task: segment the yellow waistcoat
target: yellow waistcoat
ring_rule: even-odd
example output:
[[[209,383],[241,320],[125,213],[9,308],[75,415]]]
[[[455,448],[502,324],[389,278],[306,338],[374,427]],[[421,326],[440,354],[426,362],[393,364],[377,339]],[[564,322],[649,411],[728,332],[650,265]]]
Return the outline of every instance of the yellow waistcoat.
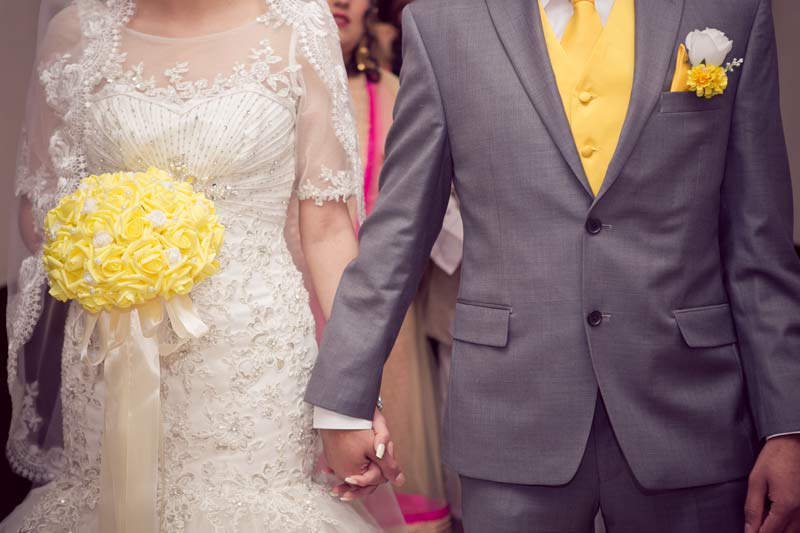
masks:
[[[635,23],[634,0],[615,0],[610,16],[585,67],[574,65],[555,36],[540,2],[540,10],[546,44],[567,118],[591,188],[595,195],[599,191],[618,143],[629,105],[634,76],[635,46]]]

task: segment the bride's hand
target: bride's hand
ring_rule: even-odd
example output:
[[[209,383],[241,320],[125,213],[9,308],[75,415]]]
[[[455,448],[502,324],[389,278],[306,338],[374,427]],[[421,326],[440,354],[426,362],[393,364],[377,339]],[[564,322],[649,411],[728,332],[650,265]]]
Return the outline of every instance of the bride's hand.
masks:
[[[375,434],[374,445],[376,455],[378,459],[383,459],[385,453],[390,445],[392,445],[391,436],[386,419],[383,414],[380,408],[376,408],[374,412],[373,423],[373,430]],[[389,454],[393,457],[393,452]]]

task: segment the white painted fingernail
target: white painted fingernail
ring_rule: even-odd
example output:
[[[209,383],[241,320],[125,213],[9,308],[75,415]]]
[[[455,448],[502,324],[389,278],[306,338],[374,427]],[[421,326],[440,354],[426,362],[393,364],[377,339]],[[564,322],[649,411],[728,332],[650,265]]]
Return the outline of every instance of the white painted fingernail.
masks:
[[[345,483],[352,485],[358,485],[358,484],[353,478],[349,477],[348,477],[344,479]]]
[[[385,454],[386,448],[385,444],[381,443],[377,446],[376,453],[376,457],[379,459],[383,459],[383,458]]]
[[[330,496],[335,497],[339,497],[339,495],[337,491],[333,490],[332,489],[329,493]]]
[[[349,502],[353,500],[352,498],[345,496],[346,497],[341,497],[340,500],[344,502]]]

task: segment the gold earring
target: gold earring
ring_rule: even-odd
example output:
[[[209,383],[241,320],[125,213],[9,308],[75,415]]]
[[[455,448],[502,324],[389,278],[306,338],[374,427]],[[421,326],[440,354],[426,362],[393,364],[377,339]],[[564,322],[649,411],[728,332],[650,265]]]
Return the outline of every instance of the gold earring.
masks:
[[[356,55],[356,67],[359,72],[365,72],[368,66],[368,62],[370,62],[370,51],[368,46],[366,36],[361,41],[358,48]]]

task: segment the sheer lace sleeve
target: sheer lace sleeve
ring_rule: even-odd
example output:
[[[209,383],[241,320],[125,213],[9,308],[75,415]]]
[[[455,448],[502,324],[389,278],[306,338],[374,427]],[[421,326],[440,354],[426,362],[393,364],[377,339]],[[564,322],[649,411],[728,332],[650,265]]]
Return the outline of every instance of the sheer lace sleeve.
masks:
[[[357,200],[360,219],[364,216],[362,173],[358,152],[357,136],[337,29],[329,9],[325,3],[315,0],[302,3],[302,20],[296,27],[295,37],[296,47],[296,60],[300,68],[300,81],[304,90],[299,105],[297,125],[297,193],[300,200],[314,200],[318,205],[330,201]]]
[[[41,225],[47,212],[55,201],[60,180],[72,165],[63,116],[67,113],[72,93],[70,86],[75,76],[69,73],[69,62],[77,52],[80,33],[76,8],[68,8],[56,15],[49,23],[37,53],[37,60],[30,84],[25,120],[22,133],[15,185],[15,194],[29,204],[32,213],[29,221],[32,227],[19,227],[30,251],[36,251],[33,232],[38,241],[41,237]],[[27,221],[22,218],[20,224]]]
[[[43,36],[38,46],[36,63],[31,77],[15,178],[16,207],[11,225],[11,246],[8,252],[10,278],[8,325],[10,351],[17,350],[29,339],[39,315],[44,285],[44,270],[39,256],[42,242],[42,223],[48,210],[53,207],[59,195],[59,190],[65,188],[71,171],[79,163],[80,157],[74,157],[75,152],[64,117],[68,112],[76,76],[70,73],[70,59],[79,54],[80,33],[77,10],[71,7],[57,13],[45,26]]]
[[[48,481],[60,467],[60,428],[58,424],[58,389],[45,386],[56,381],[60,373],[58,358],[64,323],[59,326],[53,301],[46,296],[46,280],[41,256],[42,226],[45,215],[71,181],[71,177],[82,160],[72,139],[73,132],[65,119],[70,113],[80,81],[74,58],[80,58],[81,34],[77,9],[58,0],[42,4],[40,30],[36,61],[30,82],[15,179],[16,201],[11,215],[9,247],[7,251],[9,282],[7,320],[8,342],[8,384],[13,406],[7,453],[10,464],[16,472],[38,483]]]

